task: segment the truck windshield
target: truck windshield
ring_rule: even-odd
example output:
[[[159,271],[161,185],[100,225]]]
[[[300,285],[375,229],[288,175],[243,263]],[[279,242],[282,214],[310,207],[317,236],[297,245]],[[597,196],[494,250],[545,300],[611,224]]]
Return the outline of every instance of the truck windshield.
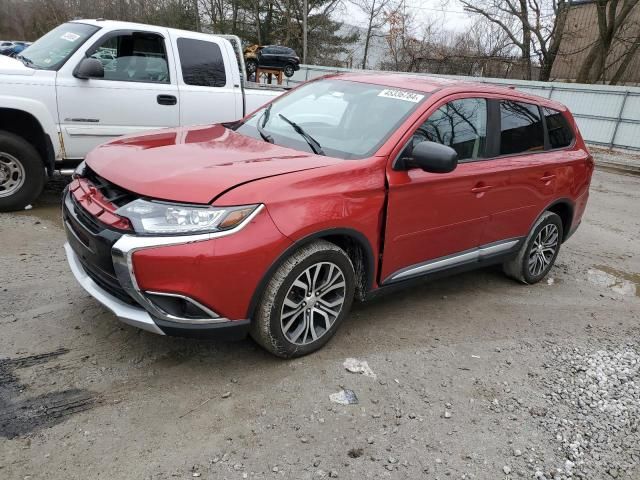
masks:
[[[235,129],[239,133],[288,147],[312,152],[319,149],[311,144],[315,142],[320,145],[322,152],[329,156],[346,159],[366,158],[374,154],[387,139],[428,95],[416,91],[337,79],[328,79],[308,83],[275,100],[268,111],[263,107]],[[291,126],[291,121],[302,129],[307,138]],[[314,141],[309,143],[308,136]]]
[[[18,58],[29,67],[37,69],[52,70],[58,70],[79,47],[99,29],[99,27],[81,23],[70,22],[60,25],[46,34],[20,53]]]

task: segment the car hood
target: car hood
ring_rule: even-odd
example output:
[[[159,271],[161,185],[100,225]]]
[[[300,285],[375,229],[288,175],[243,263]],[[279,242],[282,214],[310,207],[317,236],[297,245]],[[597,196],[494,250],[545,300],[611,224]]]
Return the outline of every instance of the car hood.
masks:
[[[0,55],[0,75],[26,75],[30,76],[35,74],[35,70],[31,68],[26,67],[21,61],[4,55]]]
[[[145,197],[189,203],[210,203],[218,196],[236,186],[264,178],[336,164],[343,160],[303,152],[275,145],[236,133],[220,125],[184,128],[157,131],[142,135],[123,137],[98,147],[88,154],[86,160],[88,166],[100,176],[120,187]]]

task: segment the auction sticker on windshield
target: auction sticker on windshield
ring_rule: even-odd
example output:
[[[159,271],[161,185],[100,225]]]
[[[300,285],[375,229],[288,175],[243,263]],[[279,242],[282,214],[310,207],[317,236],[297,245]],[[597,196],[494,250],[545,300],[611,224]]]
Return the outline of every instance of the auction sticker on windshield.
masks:
[[[411,102],[416,103],[420,102],[425,96],[414,92],[402,90],[392,89],[384,89],[377,95],[380,97],[390,98],[394,99],[407,101]]]
[[[71,42],[75,42],[81,36],[72,32],[67,32],[60,37],[63,39]]]

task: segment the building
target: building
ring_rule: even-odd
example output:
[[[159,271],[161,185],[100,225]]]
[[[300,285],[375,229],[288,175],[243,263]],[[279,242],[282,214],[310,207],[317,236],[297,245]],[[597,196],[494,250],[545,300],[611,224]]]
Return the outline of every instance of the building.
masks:
[[[599,41],[599,31],[596,4],[595,0],[571,0],[570,4],[559,53],[555,61],[551,74],[551,80],[570,81],[575,81],[582,66],[587,58],[591,47],[594,43]],[[604,78],[600,78],[597,83],[609,83],[622,63],[629,54],[630,62],[617,83],[622,84],[640,84],[640,4],[638,2],[631,12],[613,43],[607,59]],[[619,2],[619,10],[624,2]]]

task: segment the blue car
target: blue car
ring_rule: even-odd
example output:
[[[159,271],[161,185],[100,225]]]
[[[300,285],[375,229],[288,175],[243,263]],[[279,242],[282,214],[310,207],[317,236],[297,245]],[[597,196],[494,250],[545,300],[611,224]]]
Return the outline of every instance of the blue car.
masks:
[[[0,50],[0,54],[6,55],[12,57],[14,57],[20,53],[28,47],[31,43],[19,41],[15,41],[13,42],[2,42],[5,43],[11,43],[12,45]]]

